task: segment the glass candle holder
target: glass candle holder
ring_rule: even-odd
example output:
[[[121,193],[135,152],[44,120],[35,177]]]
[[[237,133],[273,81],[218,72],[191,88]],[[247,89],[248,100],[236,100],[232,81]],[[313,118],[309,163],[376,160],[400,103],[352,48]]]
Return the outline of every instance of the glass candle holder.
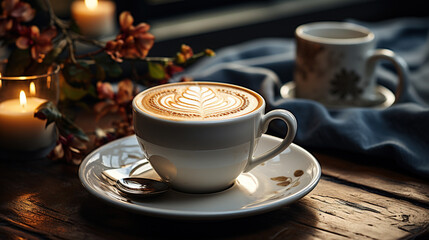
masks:
[[[42,104],[49,101],[57,105],[59,98],[59,81],[60,67],[56,65],[50,68],[47,73],[42,75],[9,77],[0,76],[0,152],[5,154],[12,152],[16,153],[45,151],[46,155],[55,145],[56,139],[56,128],[54,122],[46,126],[46,120],[42,120],[34,117],[35,110]],[[0,72],[4,69],[5,63],[0,66]]]

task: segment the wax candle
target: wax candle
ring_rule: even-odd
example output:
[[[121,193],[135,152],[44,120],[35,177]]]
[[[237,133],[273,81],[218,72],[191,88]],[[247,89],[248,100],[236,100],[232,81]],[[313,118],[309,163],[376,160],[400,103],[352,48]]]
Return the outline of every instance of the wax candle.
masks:
[[[82,34],[86,35],[95,36],[108,35],[113,33],[115,28],[115,4],[110,1],[87,0],[83,1],[76,1],[72,3],[71,8],[71,13],[73,18],[76,22],[80,29]]]
[[[45,129],[46,121],[34,117],[34,110],[47,100],[36,97],[26,97],[24,91],[20,91],[20,98],[6,100],[0,103],[0,148],[8,150],[17,150],[30,151],[49,146],[53,142],[54,130],[55,132],[54,124],[51,124]]]

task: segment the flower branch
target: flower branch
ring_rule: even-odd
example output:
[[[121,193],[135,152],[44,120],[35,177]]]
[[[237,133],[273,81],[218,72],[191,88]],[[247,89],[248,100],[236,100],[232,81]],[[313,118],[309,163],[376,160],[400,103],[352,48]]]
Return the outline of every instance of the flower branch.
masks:
[[[215,55],[213,51],[208,49],[195,54],[190,46],[183,44],[173,57],[147,57],[154,44],[155,37],[149,32],[151,26],[145,22],[134,24],[134,19],[130,12],[124,11],[119,16],[119,33],[114,39],[104,42],[82,35],[75,30],[73,22],[57,17],[49,0],[43,0],[42,3],[46,6],[49,17],[49,24],[41,28],[29,24],[35,16],[36,12],[29,3],[19,0],[2,0],[2,11],[0,15],[0,42],[10,47],[12,51],[7,62],[6,71],[1,73],[5,76],[21,76],[39,74],[45,74],[54,63],[61,65],[61,86],[60,99],[75,103],[86,104],[83,99],[92,101],[98,119],[110,113],[121,115],[121,120],[114,123],[112,127],[106,130],[96,129],[96,145],[133,133],[131,102],[137,91],[136,82],[148,87],[169,82],[172,76],[181,71],[202,57]],[[78,164],[78,157],[84,152],[86,135],[82,131],[51,105],[43,105],[36,117],[46,117],[54,120],[60,133],[58,144],[51,156],[52,159],[63,158],[74,159],[70,162]],[[123,64],[131,65],[131,73],[132,79],[126,79],[119,82],[115,93],[112,86],[106,79],[115,79],[123,75]],[[76,49],[77,43],[88,44],[96,49],[89,52],[81,53]],[[138,61],[147,65],[141,69],[146,73],[139,72],[136,68],[141,66]]]
[[[53,8],[49,0],[44,0],[44,2],[48,10],[50,18],[50,25],[54,27],[57,26],[60,28],[62,33],[65,37],[65,39],[68,45],[70,59],[72,63],[76,63],[77,62],[75,56],[74,44],[72,39],[70,36],[68,29],[70,27],[70,23],[64,21],[57,17],[54,12]]]

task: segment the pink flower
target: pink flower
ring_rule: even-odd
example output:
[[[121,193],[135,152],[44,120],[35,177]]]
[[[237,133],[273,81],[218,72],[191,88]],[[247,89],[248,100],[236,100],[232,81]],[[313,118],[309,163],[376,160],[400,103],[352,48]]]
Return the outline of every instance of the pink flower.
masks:
[[[107,114],[110,113],[120,113],[127,122],[131,121],[132,115],[132,107],[131,103],[136,93],[133,83],[130,79],[123,79],[118,84],[118,88],[117,93],[114,93],[112,87],[109,83],[97,83],[97,90],[99,98],[105,100],[99,102],[94,105],[94,109],[97,114],[96,119],[97,121]]]
[[[82,162],[83,158],[87,152],[87,146],[77,138],[71,134],[65,136],[60,135],[55,148],[49,153],[48,158],[54,160],[65,159],[67,163],[72,163],[70,164],[78,165]]]
[[[193,51],[191,47],[185,44],[182,44],[181,47],[180,52],[177,52],[176,56],[174,60],[175,63],[180,64],[184,64],[192,57],[194,56]]]
[[[184,56],[186,60],[190,59],[193,55],[193,51],[191,47],[185,44],[182,44],[181,47],[181,51],[180,53]]]
[[[31,8],[30,4],[23,2],[18,1],[20,0],[4,0],[1,4],[3,11],[0,17],[0,36],[5,36],[7,32],[13,29],[14,24],[19,25],[19,22],[26,22],[30,21],[34,18],[35,14],[35,10]]]
[[[118,91],[116,97],[116,102],[119,104],[126,104],[132,101],[134,97],[134,86],[131,80],[130,79],[126,79],[121,81],[118,83]]]
[[[112,87],[110,83],[97,82],[97,88],[98,98],[101,99],[114,99],[114,96],[115,94]]]
[[[211,49],[205,49],[204,53],[205,53],[206,56],[214,57],[216,55],[214,51]]]
[[[119,20],[121,32],[116,38],[115,40],[112,40],[106,43],[105,49],[108,54],[112,57],[112,59],[118,62],[122,62],[122,58],[127,58],[131,59],[140,58],[142,59],[146,57],[149,51],[152,47],[154,43],[154,36],[148,32],[151,26],[145,23],[141,23],[136,26],[132,25],[134,20],[130,12],[126,11],[121,13]]]
[[[16,41],[16,46],[21,49],[26,49],[31,48],[31,55],[33,59],[38,61],[39,63],[42,62],[47,53],[53,49],[52,39],[56,37],[57,33],[56,29],[54,27],[50,27],[46,29],[41,32],[37,26],[32,26],[28,28],[23,27],[21,31],[21,35]]]
[[[18,21],[21,22],[28,22],[32,20],[34,18],[35,14],[35,10],[30,7],[32,6],[28,3],[19,1],[20,0],[3,0],[2,4],[3,12],[3,16],[6,17],[13,18]]]

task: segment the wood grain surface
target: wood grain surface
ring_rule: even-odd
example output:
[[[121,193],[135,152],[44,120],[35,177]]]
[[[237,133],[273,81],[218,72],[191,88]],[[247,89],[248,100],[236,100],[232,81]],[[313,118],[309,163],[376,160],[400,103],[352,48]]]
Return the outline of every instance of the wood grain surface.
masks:
[[[166,239],[173,238],[196,239],[427,239],[429,228],[429,185],[428,181],[394,169],[358,161],[353,157],[335,157],[331,154],[314,152],[322,167],[322,177],[316,188],[309,194],[295,203],[265,214],[245,218],[221,221],[180,221],[163,219],[135,214],[106,204],[88,193],[81,184],[78,178],[78,167],[45,159],[29,159],[25,160],[9,159],[0,161],[0,239]],[[87,126],[87,130],[95,126]]]

